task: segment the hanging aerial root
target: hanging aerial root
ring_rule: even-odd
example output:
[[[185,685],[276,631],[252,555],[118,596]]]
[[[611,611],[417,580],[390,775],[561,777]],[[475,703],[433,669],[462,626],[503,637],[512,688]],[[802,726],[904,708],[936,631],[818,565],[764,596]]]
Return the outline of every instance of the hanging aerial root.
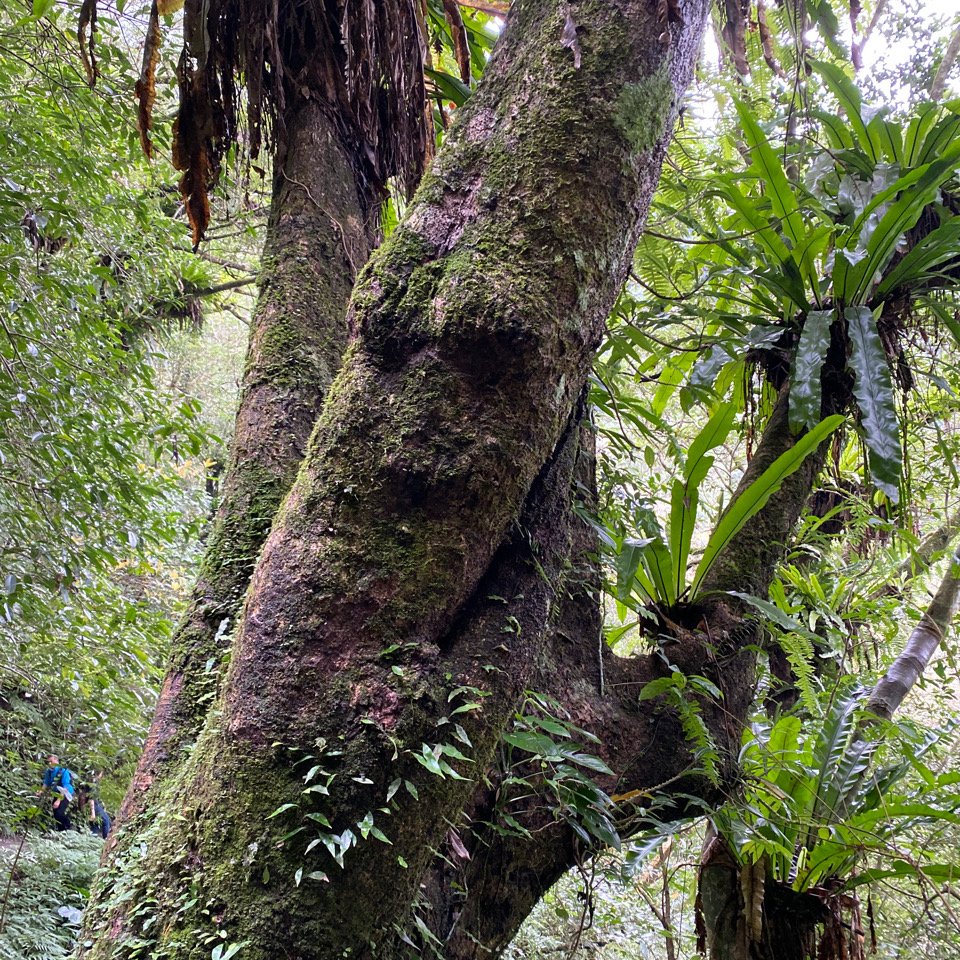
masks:
[[[152,118],[156,97],[155,77],[159,59],[162,37],[159,22],[159,0],[154,0],[151,9],[145,41],[141,71],[135,86],[135,94],[138,100],[137,125],[142,149],[147,158],[152,158],[153,150],[150,134],[152,127]]]
[[[88,84],[93,89],[99,76],[99,72],[95,52],[95,39],[97,15],[97,0],[83,0],[78,18],[77,35],[81,57]]]

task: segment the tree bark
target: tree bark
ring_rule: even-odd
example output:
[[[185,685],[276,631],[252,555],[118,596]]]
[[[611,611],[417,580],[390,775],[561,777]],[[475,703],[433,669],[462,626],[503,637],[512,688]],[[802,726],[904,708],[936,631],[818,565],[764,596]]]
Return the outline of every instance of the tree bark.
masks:
[[[311,440],[303,465],[264,548],[233,648],[226,688],[168,803],[141,836],[147,852],[115,885],[155,900],[148,929],[135,911],[125,916],[104,905],[90,957],[115,956],[137,937],[185,958],[209,957],[208,935],[246,943],[243,958],[371,956],[408,917],[432,855],[473,794],[472,771],[485,771],[541,652],[574,533],[567,519],[580,418],[578,402],[605,317],[621,284],[652,195],[680,96],[692,73],[706,14],[705,0],[679,3],[683,23],[661,24],[647,0],[530,0],[516,5],[482,87],[461,114],[403,224],[370,263],[353,297],[352,322],[357,334]],[[340,847],[342,867],[335,865],[324,846]],[[371,819],[392,845],[373,839]],[[457,722],[470,742],[453,738]]]
[[[173,638],[169,665],[141,759],[120,813],[120,826],[147,808],[149,791],[194,743],[216,694],[224,660],[256,559],[284,494],[289,490],[305,451],[307,440],[347,343],[346,311],[354,276],[369,256],[377,233],[376,198],[365,194],[356,177],[355,166],[336,128],[316,102],[307,100],[296,104],[287,115],[288,145],[276,159],[272,205],[259,282],[260,292],[252,323],[235,430],[219,508],[188,609]]]
[[[620,658],[602,643],[595,536],[586,525],[577,526],[554,623],[530,681],[530,689],[556,697],[568,711],[573,723],[595,735],[601,742],[588,748],[610,767],[614,776],[596,776],[597,785],[616,800],[615,812],[621,837],[628,838],[650,826],[651,808],[661,821],[702,813],[703,806],[722,801],[736,781],[742,729],[753,701],[755,666],[750,646],[758,640],[756,625],[744,620],[743,604],[725,591],[747,585],[763,596],[824,461],[825,444],[774,494],[752,523],[731,540],[709,578],[710,602],[674,613],[685,620],[654,654]],[[602,845],[583,844],[567,821],[557,816],[555,799],[543,793],[519,797],[502,788],[505,770],[491,769],[455,828],[469,860],[446,840],[432,865],[422,891],[420,917],[441,944],[446,960],[473,960],[500,955],[535,904],[566,871],[590,858]],[[722,701],[700,700],[700,709],[718,757],[715,781],[704,775],[675,711],[658,700],[639,701],[638,695],[646,683],[669,674],[674,666],[689,675],[704,675],[722,690]],[[784,389],[732,502],[777,458],[799,439],[790,431],[787,416],[788,393]],[[576,477],[571,499],[593,488],[590,470]],[[504,811],[529,831],[525,836],[505,829]],[[402,933],[407,940],[418,940],[418,928],[409,924]],[[583,440],[589,446],[580,466],[592,464],[592,437]],[[398,939],[387,956],[404,957],[403,942]]]
[[[930,99],[936,103],[941,100],[945,91],[947,80],[960,54],[960,25],[958,25],[950,37],[943,57],[931,85],[930,92]]]
[[[938,589],[930,604],[911,634],[903,650],[874,687],[867,704],[867,710],[881,719],[890,720],[909,692],[914,687],[942,641],[960,602],[960,555],[954,554]]]

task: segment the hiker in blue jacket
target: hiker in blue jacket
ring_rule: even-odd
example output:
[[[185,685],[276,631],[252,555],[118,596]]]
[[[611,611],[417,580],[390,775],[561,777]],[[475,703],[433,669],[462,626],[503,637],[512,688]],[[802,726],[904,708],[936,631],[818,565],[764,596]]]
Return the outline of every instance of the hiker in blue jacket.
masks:
[[[60,765],[59,758],[55,755],[50,755],[47,760],[47,768],[44,773],[42,782],[44,792],[50,791],[54,797],[52,807],[57,831],[62,832],[72,828],[69,810],[73,797],[74,791],[71,773],[69,769]]]

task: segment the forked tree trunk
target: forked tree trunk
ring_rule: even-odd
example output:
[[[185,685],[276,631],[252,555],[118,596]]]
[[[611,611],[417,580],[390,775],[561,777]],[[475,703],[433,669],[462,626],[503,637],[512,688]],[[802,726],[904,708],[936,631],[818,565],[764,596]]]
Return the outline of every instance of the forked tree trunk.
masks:
[[[593,533],[583,524],[574,527],[574,542],[560,587],[561,597],[529,688],[556,697],[568,711],[574,724],[593,733],[601,742],[587,748],[602,758],[615,774],[594,778],[607,794],[621,798],[615,808],[623,838],[641,832],[649,823],[642,811],[666,800],[656,811],[660,819],[701,814],[703,807],[690,804],[693,797],[707,805],[721,801],[736,779],[741,733],[753,699],[755,624],[744,621],[741,602],[726,593],[745,584],[764,594],[824,461],[824,446],[805,461],[742,532],[731,540],[708,579],[709,602],[674,613],[689,620],[658,653],[628,658],[617,657],[600,641],[599,576],[593,564],[597,549]],[[445,839],[422,887],[418,916],[442,945],[446,960],[481,960],[501,953],[545,891],[565,872],[597,852],[553,813],[557,801],[547,793],[517,799],[531,790],[502,790],[505,771],[492,769],[456,824],[458,844]],[[709,782],[695,759],[676,714],[658,700],[638,701],[638,694],[647,682],[669,674],[668,661],[687,673],[707,676],[724,694],[719,704],[704,698],[699,706],[717,752],[718,783]],[[733,501],[777,458],[799,439],[790,431],[787,416],[788,393],[784,389]],[[590,446],[580,464],[588,470],[576,478],[570,496],[582,500],[592,486]],[[424,940],[413,923],[405,928],[388,956],[405,956],[404,942]],[[529,832],[525,836],[505,828],[504,811]],[[825,416],[836,401],[829,390]]]
[[[90,929],[87,957],[119,957],[140,938],[152,954],[207,960],[213,941],[245,943],[243,958],[372,956],[409,917],[436,848],[475,792],[471,777],[488,768],[502,731],[540,658],[557,603],[556,589],[575,536],[569,517],[569,496],[578,456],[582,391],[605,317],[621,284],[652,195],[680,97],[692,74],[706,14],[706,0],[679,2],[680,22],[662,23],[649,0],[520,0],[479,91],[465,108],[402,226],[373,259],[353,296],[353,323],[358,331],[254,575],[222,696],[165,806],[139,836],[147,853],[112,876]],[[110,892],[147,906],[130,911],[111,905]],[[325,850],[341,850],[342,868]]]

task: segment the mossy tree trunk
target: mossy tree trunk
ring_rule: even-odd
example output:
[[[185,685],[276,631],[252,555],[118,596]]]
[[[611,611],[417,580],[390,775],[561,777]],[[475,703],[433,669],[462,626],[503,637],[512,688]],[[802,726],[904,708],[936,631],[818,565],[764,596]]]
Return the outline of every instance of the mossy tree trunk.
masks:
[[[578,534],[569,495],[581,462],[582,392],[607,313],[625,275],[654,187],[682,93],[691,77],[706,16],[706,0],[681,0],[667,24],[647,0],[521,0],[515,6],[482,88],[463,111],[403,223],[362,273],[350,314],[356,334],[311,439],[304,462],[264,547],[235,639],[225,688],[177,782],[139,837],[146,855],[129,858],[110,873],[89,928],[86,957],[122,957],[143,942],[152,957],[206,958],[219,938],[245,944],[243,958],[373,956],[409,920],[435,851],[475,794],[473,778],[489,767],[505,725],[543,660],[562,606],[557,592]]]
[[[357,164],[343,143],[337,126],[314,100],[294,103],[286,114],[287,144],[275,159],[275,181],[259,283],[260,292],[253,318],[233,441],[216,518],[190,605],[174,636],[168,668],[141,760],[121,812],[121,824],[149,808],[152,790],[161,785],[196,740],[206,714],[215,698],[229,644],[255,563],[281,501],[293,482],[319,409],[339,366],[348,339],[346,313],[355,274],[368,258],[378,230],[377,198],[365,193]]]
[[[674,710],[660,700],[638,701],[638,693],[646,683],[669,674],[668,659],[659,653],[622,659],[600,642],[599,577],[592,560],[598,549],[589,528],[575,526],[571,557],[565,568],[555,615],[539,656],[529,688],[551,695],[565,706],[574,724],[594,734],[600,742],[591,748],[614,772],[595,780],[608,795],[625,798],[617,804],[620,833],[624,838],[644,830],[643,810],[659,801],[659,819],[701,814],[703,807],[690,807],[691,796],[706,805],[721,801],[736,779],[741,733],[753,700],[755,668],[752,650],[759,636],[738,600],[727,593],[744,583],[763,594],[824,462],[823,447],[793,474],[747,527],[730,542],[710,576],[708,602],[674,613],[687,622],[674,624],[675,633],[665,650],[670,662],[688,674],[706,676],[724,693],[720,704],[704,698],[699,705],[718,757],[715,783],[704,776]],[[561,875],[596,852],[553,812],[557,801],[548,793],[532,795],[528,784],[512,795],[501,787],[506,771],[491,769],[456,823],[456,842],[445,836],[423,886],[419,915],[450,960],[476,960],[497,955],[507,946],[534,905]],[[747,489],[766,468],[797,441],[787,422],[788,390],[783,390],[734,499]],[[423,938],[412,924],[393,942],[391,956],[404,957],[406,942]],[[593,484],[589,472],[575,478],[579,496]],[[504,810],[528,833],[505,831]],[[717,922],[743,923],[743,914],[727,915],[717,910]],[[841,401],[827,393],[825,416]],[[590,464],[589,447],[581,461]]]
[[[703,957],[713,960],[817,960],[818,952],[823,924],[829,917],[823,900],[812,894],[794,891],[790,887],[767,879],[765,861],[742,866],[721,838],[710,832],[700,863],[697,900]]]

